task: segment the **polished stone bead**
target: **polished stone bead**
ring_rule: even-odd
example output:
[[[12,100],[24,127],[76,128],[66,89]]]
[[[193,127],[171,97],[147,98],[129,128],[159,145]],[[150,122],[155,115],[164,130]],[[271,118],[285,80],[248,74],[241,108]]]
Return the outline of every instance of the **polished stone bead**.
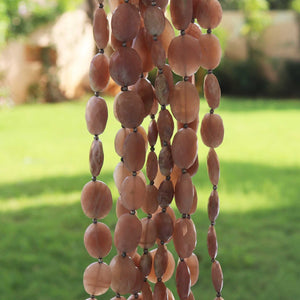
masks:
[[[179,297],[182,300],[186,300],[190,293],[191,284],[190,271],[185,261],[180,261],[177,266],[176,273],[176,286]]]
[[[212,263],[212,267],[211,272],[213,285],[217,293],[219,293],[222,291],[223,285],[223,276],[222,269],[220,263],[216,260]]]
[[[169,180],[164,180],[160,185],[158,191],[157,201],[161,208],[165,208],[169,206],[171,203],[173,199],[174,194],[174,190],[172,182]]]
[[[146,217],[142,219],[141,220],[142,228],[142,232],[139,244],[141,246],[140,247],[148,249],[152,247],[155,243],[157,235],[156,223],[153,220]]]
[[[107,17],[104,9],[102,8],[97,8],[94,15],[93,26],[93,31],[94,39],[99,49],[102,49],[106,48],[109,38],[109,27]]]
[[[192,0],[184,0],[186,1],[178,0],[171,0],[170,3],[170,10],[172,22],[175,28],[179,30],[183,30],[187,28],[189,25],[191,21],[193,12],[193,4]]]
[[[174,230],[174,227],[172,219],[168,213],[164,213],[162,212],[155,215],[154,220],[156,224],[157,232],[157,236],[159,240],[166,242],[171,238]]]
[[[151,146],[155,146],[157,139],[158,135],[158,131],[157,124],[155,119],[152,119],[150,123],[148,129],[148,137],[149,145]]]
[[[157,68],[162,69],[165,64],[166,60],[166,53],[164,49],[160,40],[156,40],[158,41],[153,41],[151,49],[151,54],[153,63]]]
[[[170,176],[174,163],[173,163],[171,147],[172,146],[168,145],[163,147],[162,148],[159,154],[159,166],[161,174],[165,176]]]
[[[104,54],[98,53],[92,60],[90,65],[89,76],[90,84],[91,88],[94,92],[98,92],[104,90],[108,84],[110,76],[109,69],[109,62],[107,56]]]
[[[158,189],[153,185],[147,185],[146,188],[146,195],[145,200],[141,208],[144,212],[148,214],[154,214],[158,207],[158,203],[157,199],[158,195]]]
[[[194,23],[190,23],[187,29],[185,30],[185,34],[187,34],[197,39],[199,39],[202,33],[200,28],[198,24]]]
[[[145,11],[144,16],[144,25],[147,31],[150,35],[154,35],[158,36],[161,35],[164,30],[165,24],[165,18],[164,13],[159,7],[155,6],[148,6]]]
[[[159,116],[157,122],[158,132],[162,143],[164,141],[169,142],[173,134],[174,128],[174,124],[172,116],[168,110],[166,109],[160,111]]]
[[[147,159],[146,168],[146,172],[147,176],[150,181],[154,181],[155,178],[157,174],[158,170],[158,159],[156,153],[151,151],[152,152],[149,152]]]
[[[189,173],[184,173],[186,174],[181,174],[181,175],[177,181],[175,188],[175,197],[176,205],[178,209],[181,214],[189,214],[193,204],[194,193],[194,189],[191,177]]]
[[[199,39],[200,51],[201,53],[200,64],[204,69],[211,70],[215,69],[219,64],[221,60],[222,52],[221,46],[219,41],[217,37],[213,34],[202,34]]]
[[[208,29],[212,29],[217,27],[220,23],[222,19],[222,8],[218,0],[198,0],[196,17],[199,24],[202,28]]]
[[[221,91],[220,86],[218,80],[214,74],[207,74],[204,79],[204,95],[210,108],[215,109],[219,107],[220,99],[221,95]]]
[[[89,155],[90,171],[92,175],[92,176],[96,177],[99,175],[102,168],[104,159],[104,155],[103,151],[102,142],[99,140],[94,140],[91,146]]]
[[[120,157],[123,157],[124,153],[123,152],[123,148],[124,142],[127,136],[129,135],[130,131],[128,128],[120,128],[115,137],[114,143],[115,151]]]
[[[117,218],[121,218],[119,217],[124,214],[129,214],[130,212],[130,210],[126,209],[123,205],[121,199],[121,197],[119,197],[116,204],[116,212]]]
[[[153,300],[168,300],[167,290],[165,284],[162,282],[157,282],[154,287],[153,296]]]
[[[208,173],[210,180],[213,185],[218,185],[219,180],[220,176],[220,167],[218,158],[217,154],[213,148],[210,148],[207,159],[207,165]]]
[[[213,190],[210,195],[208,205],[208,213],[209,219],[211,222],[215,222],[219,214],[219,198],[217,190]]]
[[[148,282],[144,282],[142,286],[142,294],[143,300],[153,300],[152,292],[150,284]]]
[[[156,79],[155,80],[155,91],[156,97],[160,104],[163,105],[168,105],[169,103],[169,96],[170,92],[168,79],[167,79],[166,75],[162,73],[162,74],[157,75]]]
[[[148,252],[147,254],[143,254],[141,257],[139,264],[139,267],[141,271],[144,276],[148,276],[151,270],[152,266],[152,257],[150,253]]]
[[[209,256],[210,256],[212,260],[216,258],[218,249],[218,246],[216,232],[214,226],[210,225],[209,228],[207,236],[207,244]]]
[[[158,244],[158,248],[154,256],[154,268],[155,274],[157,278],[162,278],[162,277],[166,270],[168,265],[168,253],[166,248],[165,245]]]
[[[191,286],[194,286],[198,280],[199,274],[199,262],[197,257],[193,252],[192,255],[190,257],[186,258],[185,257],[185,261],[190,271],[191,282]]]

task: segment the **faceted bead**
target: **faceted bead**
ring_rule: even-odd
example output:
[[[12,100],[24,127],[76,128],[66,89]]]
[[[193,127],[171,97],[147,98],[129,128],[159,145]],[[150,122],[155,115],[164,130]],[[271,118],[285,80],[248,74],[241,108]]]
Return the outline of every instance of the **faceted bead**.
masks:
[[[219,214],[219,198],[217,190],[213,190],[210,195],[208,205],[208,213],[209,219],[211,222],[215,222]]]
[[[175,249],[178,254],[180,258],[186,258],[190,256],[194,250],[196,245],[196,232],[195,227],[191,219],[183,218],[185,219],[178,219],[175,224],[173,238]]]
[[[173,200],[174,190],[172,182],[169,180],[164,180],[160,185],[158,190],[158,194],[157,201],[161,208],[165,208],[169,206]]]
[[[157,68],[162,69],[165,64],[166,58],[166,53],[163,47],[161,42],[159,40],[152,42],[151,53],[153,63]]]
[[[158,248],[154,256],[154,268],[155,274],[157,278],[162,278],[162,277],[166,270],[168,265],[168,253],[166,248],[165,245],[158,244]]]
[[[125,252],[127,253],[132,251],[138,246],[141,236],[142,232],[142,228],[141,221],[134,215],[128,214],[124,214],[120,216],[116,225],[114,238],[114,242],[117,249],[121,252]]]
[[[184,123],[189,123],[195,120],[199,113],[199,106],[200,102],[198,92],[196,87],[191,83],[187,81],[181,81],[176,84],[175,87],[170,95],[170,103],[172,112],[177,121]]]
[[[215,259],[217,255],[218,247],[216,232],[214,226],[210,225],[209,228],[207,236],[207,244],[209,256],[212,258],[210,259]]]
[[[157,210],[158,204],[157,198],[158,194],[158,189],[153,185],[147,185],[146,188],[146,195],[145,200],[143,203],[142,207],[141,207],[144,212],[148,214],[152,214]]]
[[[141,238],[139,244],[142,248],[146,248],[146,249],[150,248],[155,244],[157,233],[156,229],[156,225],[154,221],[153,220],[146,217],[146,218],[141,219],[142,227],[142,233]]]
[[[100,219],[105,217],[110,211],[112,207],[112,196],[109,188],[104,182],[100,181],[89,181],[83,188],[81,196],[81,204],[83,211],[87,217]]]
[[[166,76],[162,73],[157,76],[155,80],[155,91],[156,97],[158,101],[161,105],[168,105],[169,103],[169,97],[170,91],[168,81]]]
[[[215,109],[219,107],[220,99],[221,95],[221,91],[220,86],[218,80],[214,74],[207,74],[204,79],[204,95],[210,108]]]
[[[159,7],[155,6],[148,6],[145,11],[144,16],[144,25],[147,31],[150,35],[154,35],[158,36],[161,35],[164,30],[165,24],[165,17],[163,12]]]
[[[172,146],[168,145],[163,147],[162,148],[159,154],[159,166],[161,174],[165,176],[170,176],[173,166],[173,161],[172,156],[171,147]]]
[[[160,111],[159,116],[157,122],[158,132],[162,143],[164,141],[169,142],[172,136],[174,129],[174,124],[172,116],[169,111],[165,109]]]
[[[154,181],[155,178],[157,174],[158,169],[157,156],[155,152],[151,151],[152,152],[149,152],[146,165],[146,172],[147,176],[150,181]]]
[[[84,288],[87,293],[91,295],[101,295],[105,293],[109,288],[111,283],[112,277],[111,268],[107,265],[108,264],[95,262],[91,264],[85,269],[83,277],[83,282]]]
[[[194,187],[193,196],[193,203],[191,209],[189,213],[190,215],[195,213],[197,209],[197,201],[198,203],[197,192],[194,184],[193,189]]]
[[[212,273],[212,279],[213,285],[217,293],[220,293],[223,287],[223,276],[222,269],[220,264],[216,259],[212,264],[211,275]]]
[[[103,90],[108,84],[110,76],[109,71],[109,62],[107,56],[104,54],[98,53],[92,60],[90,66],[89,73],[89,77],[91,89],[95,92],[98,92]]]
[[[134,264],[132,260],[128,255],[124,257],[120,255],[117,255],[111,260],[110,265],[112,275],[111,288],[114,292],[121,294],[124,294],[131,293],[133,288],[134,288],[136,277],[137,269]]]
[[[153,300],[151,288],[150,284],[148,282],[144,282],[142,286],[142,296],[143,298],[141,299],[146,300]]]
[[[115,148],[115,152],[121,157],[123,157],[124,153],[123,152],[123,148],[124,142],[127,136],[129,135],[130,131],[128,128],[120,128],[115,137],[114,144]]]
[[[175,188],[175,197],[176,205],[178,209],[181,214],[188,214],[192,208],[193,200],[194,189],[191,177],[189,173],[184,173],[186,174],[181,174],[181,175],[177,181]]]
[[[220,167],[218,158],[217,154],[213,148],[210,148],[207,159],[207,165],[208,173],[210,180],[213,185],[218,185],[220,174]]]
[[[172,148],[172,155],[174,163],[180,168],[183,169],[188,169],[194,162],[196,158],[197,154],[197,138],[196,134],[192,129],[188,128],[184,129],[180,129],[175,135],[173,139]]]
[[[110,58],[109,68],[110,74],[112,78],[118,85],[123,86],[129,86],[135,84],[139,78],[139,77],[142,72],[142,62],[137,52],[133,49],[129,47],[123,47],[115,51]],[[123,27],[126,28],[126,26]]]
[[[190,271],[191,282],[191,286],[194,286],[198,280],[199,274],[199,262],[197,257],[193,252],[192,255],[190,257],[186,258],[185,257],[185,261]]]
[[[169,46],[172,40],[175,36],[175,33],[172,25],[168,19],[166,17],[165,19],[165,25],[164,30],[160,36],[159,35],[158,40],[160,40],[165,51],[167,53]]]
[[[136,176],[130,175],[125,178],[121,186],[121,201],[125,208],[129,210],[136,210],[140,208],[145,200],[146,192],[146,186],[143,180],[138,176]]]
[[[180,35],[182,36],[175,37],[172,41],[169,47],[168,52],[168,57],[170,66],[173,71],[177,74],[181,76],[190,76],[196,72],[199,69],[201,61],[201,55],[202,55],[200,46],[200,42],[196,39],[189,35]]]
[[[171,0],[170,3],[170,10],[172,22],[175,28],[179,30],[184,30],[188,27],[190,23],[192,18],[193,8],[193,1],[191,0],[184,0],[186,1],[178,0]]]
[[[199,166],[199,162],[198,155],[197,155],[195,160],[191,167],[188,168],[187,171],[189,173],[191,177],[195,176],[198,170]]]
[[[102,133],[105,129],[107,121],[108,115],[108,111],[106,103],[104,99],[99,97],[95,96],[91,97],[87,103],[86,108],[85,119],[86,117],[87,128],[90,133],[94,135],[98,135]]]
[[[115,168],[113,175],[115,184],[120,194],[121,190],[121,186],[124,180],[127,176],[131,175],[130,171],[126,168],[123,162],[119,162]]]
[[[134,128],[139,126],[142,122],[145,114],[143,101],[137,92],[133,91],[127,91],[125,92],[120,92],[117,96],[115,100],[115,108],[118,119],[123,126],[129,128]]]
[[[124,150],[124,163],[127,169],[132,172],[141,170],[144,164],[145,160],[146,153],[144,144],[144,140],[141,134],[137,132],[134,132],[129,134],[124,143],[123,152]]]
[[[190,293],[191,284],[190,271],[185,261],[180,261],[177,266],[176,273],[176,286],[179,297],[182,300],[186,300]]]
[[[131,40],[135,38],[138,32],[140,25],[140,16],[138,11],[136,7],[131,4],[127,3],[123,3],[118,6],[114,12],[112,16],[111,23],[112,33],[118,41],[125,42]]]
[[[212,29],[217,27],[220,23],[222,18],[222,8],[218,0],[198,0],[197,10],[196,17],[197,15],[197,20],[199,24],[202,28],[208,29]]]
[[[224,136],[224,130],[222,118],[217,114],[213,114],[207,113],[204,117],[202,121],[201,128],[201,135],[203,143],[207,146],[212,148],[216,148],[222,144]]]
[[[166,242],[171,238],[173,233],[174,227],[172,219],[168,213],[164,213],[162,212],[155,215],[154,220],[156,224],[157,232],[157,236],[159,240]]]
[[[158,131],[157,124],[155,119],[152,119],[150,123],[148,129],[148,137],[149,145],[151,146],[155,146],[157,139],[158,135]]]
[[[118,200],[117,199],[116,208],[116,212],[117,218],[120,218],[121,215],[130,213],[130,211],[124,207],[120,198],[120,196]]]
[[[152,266],[152,257],[150,253],[148,252],[147,254],[143,254],[141,257],[139,265],[139,267],[141,271],[144,276],[148,276],[151,270]]]
[[[94,16],[93,25],[93,31],[94,39],[99,49],[102,49],[106,48],[109,38],[109,29],[107,17],[104,9],[102,8],[98,8],[95,12]]]
[[[90,171],[92,175],[92,176],[96,177],[99,175],[102,168],[104,159],[104,155],[103,151],[102,142],[99,140],[94,140],[92,143],[90,150],[89,157],[90,167]]]
[[[213,34],[202,34],[200,38],[199,37],[200,53],[201,53],[200,64],[204,69],[211,70],[215,69],[219,65],[221,60],[222,52],[221,46],[218,38]]]
[[[190,23],[187,29],[185,30],[185,34],[189,35],[197,39],[199,39],[202,33],[200,27],[195,23]]]

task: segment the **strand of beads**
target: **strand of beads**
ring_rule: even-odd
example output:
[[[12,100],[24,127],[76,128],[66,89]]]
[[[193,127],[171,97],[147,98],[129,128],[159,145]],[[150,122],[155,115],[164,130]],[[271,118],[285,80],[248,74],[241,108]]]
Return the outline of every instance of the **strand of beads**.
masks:
[[[108,31],[108,23],[102,2],[99,6],[95,13],[94,24],[94,37],[100,52],[93,58],[90,68],[90,84],[95,94],[87,103],[86,112],[86,119],[88,131],[95,136],[91,146],[89,158],[92,180],[85,185],[82,191],[81,200],[82,208],[84,212],[89,218],[93,219],[93,223],[89,225],[84,234],[84,242],[87,252],[93,257],[99,260],[91,264],[85,269],[83,277],[83,282],[85,290],[92,297],[89,299],[94,299],[96,295],[102,295],[108,290],[111,283],[111,271],[109,266],[103,262],[103,258],[109,254],[112,246],[112,239],[110,230],[106,224],[97,221],[107,216],[112,206],[112,198],[110,190],[104,182],[96,180],[103,166],[104,156],[102,143],[99,139],[99,135],[102,134],[106,126],[108,115],[107,106],[105,100],[99,96],[99,92],[107,86],[109,80],[108,59],[105,55],[103,50],[107,45],[109,32]]]
[[[201,64],[203,68],[208,70],[204,80],[204,94],[210,108],[210,112],[205,115],[202,121],[201,128],[201,136],[204,144],[210,148],[207,159],[207,165],[209,178],[213,186],[213,189],[209,197],[208,210],[209,219],[211,223],[208,230],[207,239],[208,252],[212,262],[212,267],[211,271],[213,285],[217,293],[216,300],[222,300],[221,293],[223,285],[223,274],[220,264],[216,259],[218,247],[216,233],[214,225],[219,212],[219,198],[217,188],[219,180],[220,170],[218,157],[214,149],[222,143],[224,135],[224,129],[222,120],[220,116],[214,113],[214,109],[218,108],[221,94],[219,83],[212,71],[219,65],[221,58],[221,47],[218,38],[212,34],[212,29],[218,26],[221,21],[222,15],[222,9],[220,3],[216,0],[205,1],[201,0],[198,4],[198,8],[196,16],[199,24],[202,28],[207,29],[207,34],[201,35],[199,39],[202,53]]]

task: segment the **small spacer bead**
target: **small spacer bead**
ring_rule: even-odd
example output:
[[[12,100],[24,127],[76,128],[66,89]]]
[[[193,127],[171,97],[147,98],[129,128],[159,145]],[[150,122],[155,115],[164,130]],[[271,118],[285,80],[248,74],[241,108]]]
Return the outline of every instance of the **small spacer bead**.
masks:
[[[163,69],[161,68],[159,68],[158,71],[159,74],[163,74]]]
[[[165,213],[166,213],[166,208],[162,208],[162,212]]]
[[[194,23],[195,21],[195,19],[193,17],[191,20],[191,23]]]
[[[213,114],[214,113],[214,109],[210,109],[210,114]]]
[[[182,216],[182,217],[184,220],[187,216],[187,214],[183,213]]]
[[[217,185],[213,185],[213,190],[217,190]]]
[[[123,42],[122,45],[122,47],[127,47],[127,46],[126,42]],[[127,3],[128,3],[128,2],[127,1]]]
[[[97,224],[97,218],[94,218],[93,220],[93,224]]]
[[[99,140],[99,136],[98,135],[94,135],[94,140]]]
[[[133,171],[132,174],[132,176],[137,176],[137,172],[135,171]]]
[[[152,179],[150,182],[150,185],[154,185],[154,181]]]
[[[121,124],[121,128],[125,129],[125,126]]]
[[[211,226],[214,226],[215,224],[215,222],[213,220],[211,223]]]
[[[212,68],[211,70],[210,68],[207,72],[208,74],[212,74],[213,72]]]
[[[129,0],[124,0],[125,3],[129,3]]]
[[[211,260],[212,263],[216,261],[215,260],[213,257]]]
[[[153,40],[156,41],[158,40],[157,35],[153,35]]]
[[[116,298],[121,298],[120,294],[118,292],[116,295]]]
[[[94,95],[97,97],[99,97],[100,93],[99,92],[95,92]]]
[[[120,158],[121,162],[124,162],[124,158],[122,157]]]
[[[189,79],[189,77],[188,76],[184,76],[183,80],[186,81],[190,80]]]
[[[152,214],[148,214],[147,217],[149,219],[153,218],[152,217]]]
[[[122,257],[126,257],[126,252],[122,252],[121,256],[122,254]]]
[[[157,282],[161,282],[162,280],[162,278],[160,276],[158,279],[157,277]]]
[[[144,282],[147,282],[147,277],[145,277],[144,280]]]
[[[186,129],[189,127],[187,123],[184,123],[183,128]]]
[[[140,78],[144,78],[144,74],[142,73],[141,72]]]
[[[94,176],[92,176],[92,181],[95,182],[97,178]]]
[[[161,105],[161,110],[165,110],[166,108],[166,106],[165,105]]]
[[[135,212],[135,210],[131,210],[130,213],[131,215],[135,215],[136,210]]]
[[[166,175],[166,180],[169,181],[170,181],[171,177],[168,175],[167,177]]]
[[[91,300],[92,299],[95,299],[95,296],[94,295],[90,295]]]
[[[153,153],[155,151],[155,147],[153,146],[151,146],[150,149]]]
[[[100,256],[98,259],[98,263],[100,264],[103,263],[103,260]]]
[[[163,141],[163,145],[164,147],[168,146],[168,145],[167,141]]]
[[[185,35],[185,30],[181,30],[180,33],[181,35]]]
[[[216,296],[220,298],[221,297],[221,293],[219,292],[217,292]]]
[[[187,171],[184,167],[181,171],[182,171],[182,175],[183,174],[187,173]]]
[[[189,214],[187,214],[187,219],[191,219],[191,215]]]
[[[99,8],[103,8],[104,7],[103,3],[99,3]]]
[[[104,49],[99,49],[99,53],[102,54],[104,54]]]
[[[180,261],[183,262],[184,260],[185,259],[180,257]]]
[[[146,248],[144,248],[143,252],[145,255],[149,253],[148,249]]]
[[[162,245],[164,245],[165,244],[163,240],[161,240],[160,243]]]
[[[152,120],[155,119],[155,115],[153,114],[151,114],[150,117]]]
[[[135,299],[138,299],[139,296],[138,293],[135,293],[134,296]]]
[[[133,132],[135,132],[135,134],[138,130],[135,126],[133,129]]]
[[[156,1],[152,1],[151,4],[152,6],[156,6]]]
[[[211,34],[212,32],[211,28],[207,29],[207,34]]]
[[[122,86],[121,89],[121,91],[128,91],[128,87],[126,86]]]

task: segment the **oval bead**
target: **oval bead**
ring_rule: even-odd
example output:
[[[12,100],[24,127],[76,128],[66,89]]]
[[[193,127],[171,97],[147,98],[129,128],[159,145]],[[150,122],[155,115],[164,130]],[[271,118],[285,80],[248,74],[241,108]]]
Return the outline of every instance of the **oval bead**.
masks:
[[[140,78],[136,83],[134,86],[134,91],[136,91],[141,98],[143,102],[144,106],[144,117],[146,117],[150,112],[153,105],[154,99],[154,95],[153,88],[151,84],[148,80],[144,78]]]
[[[135,84],[139,78],[139,77],[142,72],[142,62],[137,52],[133,49],[129,47],[123,47],[115,51],[110,58],[109,69],[110,74],[112,78],[118,85],[123,86],[129,86]],[[126,28],[126,26],[123,27]]]
[[[165,17],[163,12],[159,7],[155,6],[148,6],[145,11],[144,16],[144,25],[147,31],[150,35],[154,35],[158,36],[161,35],[164,30],[165,24]]]
[[[170,93],[173,90],[174,86],[173,77],[173,73],[170,66],[166,64],[165,64],[163,68],[163,73],[165,76],[167,80]],[[157,75],[158,77],[159,75],[159,70]]]
[[[207,159],[207,165],[208,173],[210,180],[213,185],[218,185],[219,180],[220,176],[220,167],[218,158],[217,154],[213,148],[210,148]]]
[[[119,197],[116,204],[116,212],[117,218],[120,218],[121,215],[130,213],[130,211],[124,207],[120,198],[121,197]]]
[[[146,192],[146,186],[143,180],[138,176],[136,176],[130,175],[125,178],[121,186],[121,201],[125,208],[129,210],[136,210],[140,208],[145,200]]]
[[[90,171],[92,175],[92,176],[96,177],[99,175],[103,165],[104,158],[104,154],[102,144],[103,143],[99,140],[94,140],[91,146],[89,155]]]
[[[168,265],[168,253],[166,247],[163,245],[159,244],[156,252],[154,256],[154,268],[155,274],[157,278],[162,278],[162,277],[166,270]]]
[[[203,143],[207,146],[212,148],[216,148],[222,144],[224,136],[224,130],[222,118],[217,114],[213,114],[207,113],[204,117],[202,121],[201,128],[201,135]]]
[[[114,143],[115,151],[120,157],[123,157],[124,153],[123,152],[123,148],[126,137],[129,135],[130,131],[128,128],[120,128],[115,137]]]
[[[149,152],[146,165],[146,172],[147,176],[150,181],[154,181],[154,180],[156,177],[158,170],[157,156],[155,152],[151,151],[152,152]]]
[[[175,36],[175,33],[172,25],[168,19],[166,17],[165,20],[165,25],[164,30],[160,36],[157,38],[160,40],[165,51],[167,53],[169,46],[172,40]]]
[[[145,129],[144,130],[143,126],[139,125],[141,126],[139,126],[136,128],[137,132],[141,134],[144,140],[145,144],[145,150],[147,150],[147,146],[148,142],[147,133]],[[130,131],[133,132],[136,130],[133,128],[131,128]]]
[[[162,282],[157,282],[154,287],[153,296],[153,300],[168,300],[168,296],[166,287],[164,283]]]
[[[163,142],[164,141],[169,142],[173,134],[174,128],[174,124],[172,116],[169,111],[165,109],[160,111],[159,116],[157,121],[158,133],[160,137],[162,144]]]
[[[105,293],[109,288],[111,283],[112,278],[112,274],[110,268],[107,264],[95,262],[91,264],[85,269],[83,277],[83,282],[84,288],[87,293],[91,295],[101,295]]]
[[[135,215],[127,214],[123,214],[118,220],[115,230],[114,241],[116,247],[120,252],[124,252],[128,253],[134,250],[135,250],[139,243],[141,237],[142,231],[142,227],[141,222]]]
[[[142,294],[143,300],[153,300],[151,287],[149,283],[148,282],[144,282],[142,286]]]
[[[197,205],[198,201],[197,192],[195,186],[192,187],[194,187],[193,198],[193,203],[191,209],[189,213],[191,215],[195,213],[197,209]]]
[[[207,236],[207,244],[209,256],[210,256],[213,261],[216,258],[218,249],[218,246],[216,232],[214,226],[210,225],[209,228]]]
[[[173,139],[172,148],[172,155],[174,163],[181,169],[188,169],[194,162],[197,155],[197,138],[196,134],[192,129],[188,128],[184,129],[180,129],[175,135]]]
[[[157,236],[159,240],[166,242],[172,237],[173,232],[174,228],[172,219],[168,213],[165,213],[161,212],[157,214],[156,214],[154,218],[154,220],[156,224],[157,232]]]
[[[157,139],[158,135],[158,131],[157,124],[155,119],[152,119],[149,125],[148,130],[148,141],[150,146],[155,146]]]
[[[146,152],[144,144],[144,140],[141,134],[137,132],[133,132],[128,135],[124,143],[124,147],[123,148],[124,153],[123,160],[124,158],[124,163],[127,169],[132,172],[141,170],[144,164],[145,160]]]
[[[95,92],[103,91],[101,90],[105,89],[108,84],[110,76],[109,71],[109,62],[107,56],[104,54],[98,53],[92,60],[90,66],[89,73],[90,88]]]
[[[134,39],[138,32],[140,24],[140,16],[138,11],[136,7],[129,3],[121,3],[116,9],[113,13],[111,21],[111,25],[112,33],[117,40],[124,42]]]
[[[104,218],[110,211],[112,207],[112,196],[109,188],[104,182],[100,181],[89,181],[83,188],[81,196],[81,204],[83,211],[87,217],[94,219],[94,218],[99,219]]]
[[[196,39],[189,35],[180,35],[182,36],[175,37],[172,41],[169,47],[168,52],[168,57],[170,66],[173,71],[177,74],[181,76],[190,76],[196,72],[199,69],[201,61],[201,51],[200,42]]]
[[[197,39],[199,39],[202,33],[200,27],[195,23],[190,23],[187,29],[185,30],[185,34],[189,35]]]
[[[109,253],[111,249],[112,245],[112,238],[111,233],[109,228],[106,224],[98,222],[95,224],[90,224],[86,230],[84,236],[84,244],[86,249],[90,256],[94,257],[95,258],[101,258],[106,257]]]
[[[155,91],[156,97],[158,101],[161,105],[165,105],[169,104],[169,88],[168,81],[165,75],[164,74],[160,74],[156,77],[155,82]]]
[[[165,208],[169,206],[173,200],[174,190],[172,182],[169,180],[164,180],[160,185],[158,190],[158,194],[157,201],[161,208]]]
[[[220,99],[221,95],[221,91],[220,86],[218,80],[214,74],[207,74],[204,79],[204,95],[210,108],[215,109],[219,107]]]
[[[175,188],[175,197],[176,205],[178,209],[181,214],[189,214],[190,211],[193,203],[194,189],[191,177],[189,173],[184,173],[186,174],[181,174],[181,175],[178,179]]]
[[[165,176],[170,176],[173,166],[173,161],[172,156],[171,147],[172,146],[168,145],[163,147],[162,148],[159,154],[159,166],[161,174]]]
[[[173,240],[176,252],[177,252],[180,258],[186,258],[190,256],[194,250],[196,245],[196,232],[195,227],[192,221],[192,220],[186,218],[184,219],[178,219],[175,224],[174,229]]]
[[[108,116],[108,112],[107,105],[104,99],[99,97],[95,96],[91,97],[87,103],[86,108],[85,117],[88,131],[92,134],[95,135],[100,135],[105,129],[107,122]]]
[[[153,185],[147,185],[146,188],[146,195],[145,200],[143,203],[142,207],[141,207],[144,212],[148,214],[152,214],[157,210],[158,204],[157,198],[158,194],[158,189]]]
[[[199,107],[200,101],[197,89],[193,84],[187,81],[181,81],[176,84],[175,87],[170,95],[170,102],[171,110],[176,120],[182,123],[189,123],[195,120],[199,113]]]
[[[221,46],[218,38],[213,34],[202,34],[200,38],[199,37],[200,53],[201,53],[200,64],[204,69],[211,70],[215,69],[219,65],[221,60],[222,52]]]
[[[147,217],[141,220],[142,226],[142,233],[139,245],[143,248],[147,249],[152,247],[155,243],[157,234],[155,222]]]
[[[94,15],[93,26],[93,31],[94,39],[99,49],[103,49],[106,48],[109,38],[109,29],[107,17],[104,9],[102,8],[97,8]]]
[[[192,19],[193,9],[193,1],[191,0],[171,0],[170,3],[170,10],[172,22],[175,28],[179,30],[185,30],[189,25]]]
[[[217,27],[220,23],[222,19],[222,8],[218,0],[199,0],[197,6],[197,12],[196,14],[197,20],[199,24],[202,28],[208,29],[212,29]]]
[[[141,271],[144,276],[148,276],[151,270],[152,266],[152,257],[150,253],[149,252],[147,253],[142,255],[140,260],[139,267]]]
[[[198,280],[199,274],[199,262],[197,257],[193,252],[192,255],[190,257],[186,258],[185,257],[185,261],[190,271],[191,282],[191,286],[194,286]]]
[[[166,58],[166,54],[161,42],[158,39],[157,41],[153,41],[151,49],[151,55],[153,64],[159,69],[162,69],[165,64]]]
[[[185,261],[180,261],[177,266],[176,275],[176,286],[178,294],[180,299],[183,300],[187,299],[190,293],[191,283],[190,275],[190,271]]]
[[[124,180],[127,176],[131,175],[130,171],[126,168],[123,162],[119,162],[115,168],[113,175],[115,184],[117,188],[119,193],[121,192],[121,186]]]
[[[218,192],[215,190],[213,190],[210,195],[208,205],[208,213],[209,219],[211,222],[215,222],[219,214],[219,199]]]
[[[220,293],[223,287],[223,276],[222,269],[220,263],[216,260],[212,263],[212,267],[211,272],[213,285],[217,293]]]

